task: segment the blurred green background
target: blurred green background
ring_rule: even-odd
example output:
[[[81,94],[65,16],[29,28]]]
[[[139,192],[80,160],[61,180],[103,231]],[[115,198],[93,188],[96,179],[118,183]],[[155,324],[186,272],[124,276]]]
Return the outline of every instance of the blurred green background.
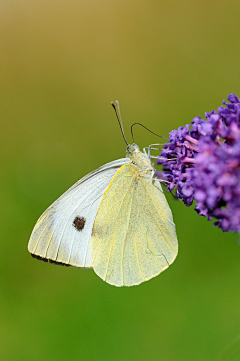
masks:
[[[240,54],[239,23],[240,1],[203,1],[111,1],[1,0],[0,5],[0,47],[1,191],[0,334],[0,360],[100,360],[159,360],[168,361],[217,360],[221,353],[240,333],[240,248],[237,243],[238,235],[223,233],[182,203],[167,195],[175,220],[179,241],[179,254],[173,265],[159,276],[136,287],[118,289],[105,283],[92,271],[61,267],[34,260],[27,251],[27,243],[36,220],[51,203],[82,176],[105,163],[125,156],[126,147],[109,101],[119,99],[126,136],[130,143],[130,125],[138,121],[165,137],[172,129],[190,122],[192,118],[218,108],[229,93],[234,92],[240,97]],[[141,148],[160,140],[142,128],[135,127],[135,140]],[[240,360],[239,353],[233,360]]]

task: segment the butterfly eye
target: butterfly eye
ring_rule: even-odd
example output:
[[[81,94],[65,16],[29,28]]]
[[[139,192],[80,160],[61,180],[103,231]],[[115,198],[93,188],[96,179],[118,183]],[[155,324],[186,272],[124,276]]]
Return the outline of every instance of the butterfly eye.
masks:
[[[80,231],[84,228],[86,220],[84,217],[77,217],[79,216],[75,217],[74,221],[73,222],[73,226],[79,231]]]
[[[128,144],[127,150],[128,152],[133,153],[137,148],[138,147],[134,144],[130,144],[129,146]]]

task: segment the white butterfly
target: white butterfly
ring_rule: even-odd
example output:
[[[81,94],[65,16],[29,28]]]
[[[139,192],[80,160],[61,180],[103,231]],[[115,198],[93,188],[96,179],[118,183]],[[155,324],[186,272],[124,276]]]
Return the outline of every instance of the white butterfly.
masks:
[[[135,143],[127,146],[127,157],[106,164],[82,178],[59,198],[44,212],[35,225],[27,248],[33,257],[59,264],[83,268],[91,268],[107,283],[117,286],[128,286],[137,285],[158,275],[172,263],[177,256],[178,246],[176,233],[171,211],[166,200],[159,181],[154,178],[155,171],[151,163],[150,148],[148,153],[144,150],[143,154]]]

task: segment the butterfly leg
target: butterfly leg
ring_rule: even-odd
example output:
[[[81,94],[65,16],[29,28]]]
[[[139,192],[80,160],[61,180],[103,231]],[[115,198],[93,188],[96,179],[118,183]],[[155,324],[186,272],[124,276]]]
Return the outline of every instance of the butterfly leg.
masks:
[[[149,160],[150,158],[150,148],[149,150],[150,147],[151,146],[147,147],[144,147],[143,150],[144,154],[146,155]]]

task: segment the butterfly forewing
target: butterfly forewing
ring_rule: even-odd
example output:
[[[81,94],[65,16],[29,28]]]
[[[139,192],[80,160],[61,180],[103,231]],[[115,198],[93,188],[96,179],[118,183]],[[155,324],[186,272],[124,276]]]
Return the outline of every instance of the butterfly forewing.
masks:
[[[143,176],[139,173],[137,167],[130,164],[121,167],[115,175],[108,187],[101,202],[93,227],[91,246],[92,263],[95,272],[105,281],[116,286],[130,286],[139,284],[157,275],[167,268],[174,260],[177,254],[178,248],[176,233],[171,211],[163,193],[159,182]],[[116,196],[121,193],[121,197]]]
[[[92,267],[90,246],[92,229],[96,214],[104,193],[113,177],[121,165],[129,162],[129,158],[123,158],[118,160],[111,162],[101,167],[83,178],[74,185],[59,198],[45,211],[36,224],[33,230],[28,246],[29,252],[36,256],[59,263],[67,264],[78,267]]]

